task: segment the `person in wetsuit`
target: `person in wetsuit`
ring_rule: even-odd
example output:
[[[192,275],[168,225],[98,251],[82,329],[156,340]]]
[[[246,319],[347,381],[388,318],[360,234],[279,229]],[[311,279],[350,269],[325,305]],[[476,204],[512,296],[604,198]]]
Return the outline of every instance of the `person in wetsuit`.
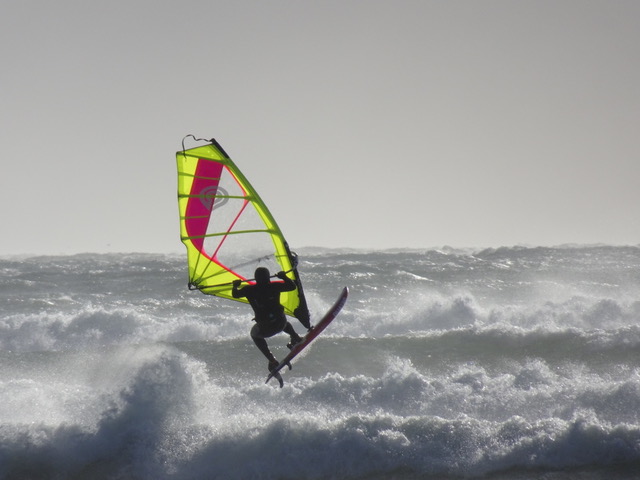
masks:
[[[255,271],[255,284],[240,287],[242,280],[233,281],[232,297],[237,298],[246,298],[254,310],[256,323],[251,330],[251,337],[256,345],[269,361],[268,367],[269,372],[278,365],[278,361],[271,352],[265,339],[273,336],[283,331],[291,336],[291,342],[286,346],[291,347],[303,340],[296,332],[285,316],[284,309],[280,302],[280,292],[296,290],[296,284],[281,271],[275,275],[283,282],[270,282],[270,271],[264,267],[258,267]],[[309,330],[311,325],[305,325]]]

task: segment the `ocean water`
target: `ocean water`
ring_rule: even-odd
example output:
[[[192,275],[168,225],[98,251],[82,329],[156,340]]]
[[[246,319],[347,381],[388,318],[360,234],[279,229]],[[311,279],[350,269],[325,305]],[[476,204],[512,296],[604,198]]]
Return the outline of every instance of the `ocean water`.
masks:
[[[640,247],[568,246],[556,248],[505,248],[477,251],[443,250],[370,252],[309,249],[300,251],[300,269],[311,311],[317,320],[346,285],[352,294],[342,313],[284,377],[285,387],[265,383],[266,362],[250,339],[250,307],[187,290],[185,255],[122,254],[0,258],[0,479],[409,479],[584,480],[640,478]],[[280,335],[269,341],[276,356],[284,356],[288,337]]]

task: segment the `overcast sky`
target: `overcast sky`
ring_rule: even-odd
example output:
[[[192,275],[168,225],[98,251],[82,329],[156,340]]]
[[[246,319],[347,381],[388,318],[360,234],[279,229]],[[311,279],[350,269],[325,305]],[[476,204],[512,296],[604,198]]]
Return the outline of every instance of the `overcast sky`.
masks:
[[[175,155],[185,134],[218,139],[265,200],[294,249],[309,246],[369,248],[408,247],[486,247],[575,243],[640,244],[640,1],[479,1],[344,1],[56,1],[4,0],[0,4],[0,136],[3,154],[0,182],[1,255],[123,251],[150,252],[183,252],[178,230]]]

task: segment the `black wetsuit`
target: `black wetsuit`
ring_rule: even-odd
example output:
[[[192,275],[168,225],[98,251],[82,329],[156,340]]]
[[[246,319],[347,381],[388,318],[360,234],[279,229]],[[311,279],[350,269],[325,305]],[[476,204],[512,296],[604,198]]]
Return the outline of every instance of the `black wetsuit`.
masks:
[[[280,293],[297,289],[295,284],[290,278],[286,278],[281,282],[247,285],[241,288],[233,287],[232,294],[234,298],[241,298],[246,297],[254,311],[256,324],[251,331],[251,336],[257,346],[268,359],[273,358],[265,339],[283,331],[294,337],[299,337],[286,318],[283,307],[280,302]]]

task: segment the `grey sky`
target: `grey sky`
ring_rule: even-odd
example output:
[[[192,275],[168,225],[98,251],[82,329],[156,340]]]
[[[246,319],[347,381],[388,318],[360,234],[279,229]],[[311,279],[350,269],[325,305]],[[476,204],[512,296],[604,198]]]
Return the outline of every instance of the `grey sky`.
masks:
[[[185,134],[218,139],[262,195],[294,248],[313,245],[363,248],[455,246],[466,247],[584,243],[639,244],[640,228],[637,210],[640,200],[640,2],[634,1],[229,1],[56,1],[7,0],[0,4],[0,136],[4,155],[0,194],[0,215],[3,225],[0,254],[125,251],[182,252],[178,230],[174,153]]]

